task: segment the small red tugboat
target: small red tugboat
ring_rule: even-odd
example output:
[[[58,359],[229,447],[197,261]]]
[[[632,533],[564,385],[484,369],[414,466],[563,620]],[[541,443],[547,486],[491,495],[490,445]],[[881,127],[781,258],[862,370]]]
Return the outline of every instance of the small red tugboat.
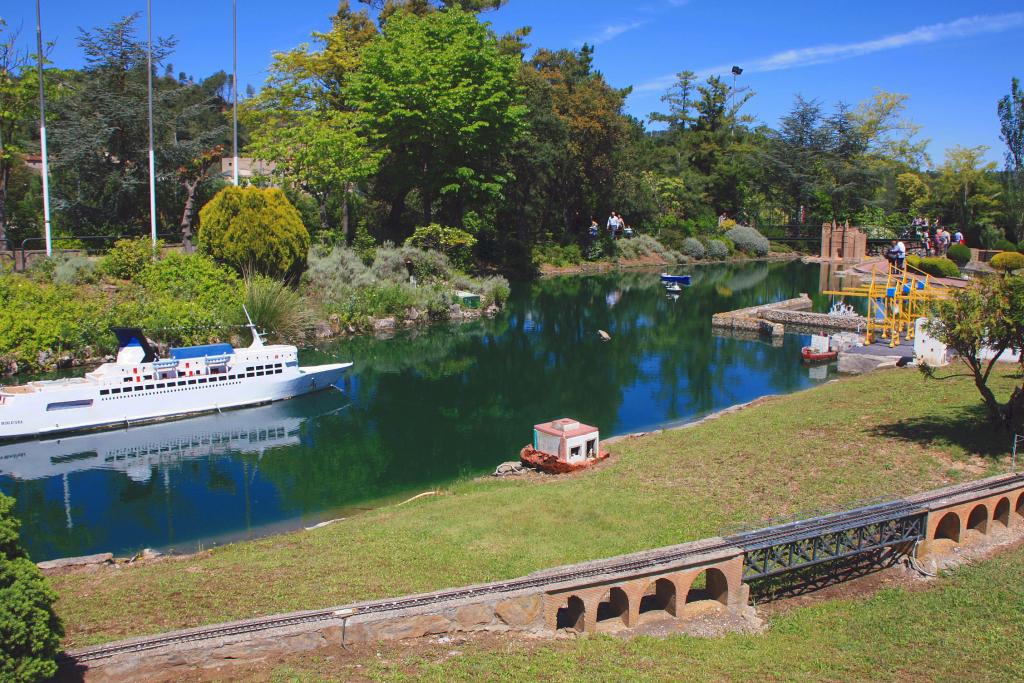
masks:
[[[836,360],[838,356],[838,350],[830,350],[824,351],[816,350],[809,346],[806,346],[801,348],[801,356],[804,362],[809,363],[813,363],[830,362]]]
[[[600,442],[598,429],[568,418],[562,418],[551,422],[535,425],[533,444],[525,446],[520,453],[521,462],[526,466],[554,474],[568,473],[584,469],[599,461],[607,458],[609,454],[600,450]]]

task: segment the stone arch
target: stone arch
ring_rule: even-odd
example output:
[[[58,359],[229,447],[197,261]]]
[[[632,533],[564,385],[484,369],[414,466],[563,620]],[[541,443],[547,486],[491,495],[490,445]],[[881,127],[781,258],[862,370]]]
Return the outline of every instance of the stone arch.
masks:
[[[1003,528],[1008,528],[1010,524],[1010,500],[1005,497],[999,500],[995,507],[993,514],[993,522],[1001,524]]]
[[[1018,516],[1024,518],[1024,492],[1022,492],[1018,498],[1015,507],[1015,511]]]
[[[657,611],[663,611],[672,616],[677,616],[677,594],[675,582],[667,578],[660,578],[649,584],[644,594],[640,597],[639,610],[640,614]]]
[[[976,531],[982,534],[987,534],[989,517],[988,509],[985,504],[978,504],[970,512],[967,522],[967,530]]]
[[[729,589],[727,577],[722,570],[714,567],[709,567],[698,574],[691,583],[686,595],[685,603],[707,600],[713,600],[728,606],[729,594]]]
[[[566,601],[566,605],[558,609],[556,615],[556,629],[569,628],[582,632],[584,629],[586,608],[583,600],[579,597],[575,595],[570,595]]]
[[[629,598],[626,592],[620,587],[612,587],[598,604],[596,615],[596,620],[599,625],[604,624],[610,625],[618,622],[628,625],[629,613]]]
[[[960,543],[961,531],[961,521],[959,515],[955,512],[949,510],[940,520],[936,527],[934,535],[935,539],[950,539],[956,543]]]

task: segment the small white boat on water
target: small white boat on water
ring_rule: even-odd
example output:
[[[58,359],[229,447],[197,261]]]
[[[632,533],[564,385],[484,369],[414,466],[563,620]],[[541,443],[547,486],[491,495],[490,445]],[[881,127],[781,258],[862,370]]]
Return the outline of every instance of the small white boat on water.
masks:
[[[254,340],[249,347],[237,349],[228,344],[214,344],[170,349],[169,358],[158,358],[141,330],[137,328],[112,328],[120,343],[116,361],[104,364],[80,378],[35,381],[15,386],[0,386],[0,440],[23,438],[55,433],[125,425],[273,402],[332,387],[353,363],[339,363],[299,368],[296,347],[289,345],[265,345],[254,325],[249,323]]]

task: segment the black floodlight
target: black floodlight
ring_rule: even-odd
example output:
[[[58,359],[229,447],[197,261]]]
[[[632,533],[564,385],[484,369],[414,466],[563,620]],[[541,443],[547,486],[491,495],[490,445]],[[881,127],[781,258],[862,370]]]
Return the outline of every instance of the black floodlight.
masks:
[[[742,74],[743,70],[743,69],[737,66],[733,66],[731,70],[731,72],[734,76],[738,76]]]

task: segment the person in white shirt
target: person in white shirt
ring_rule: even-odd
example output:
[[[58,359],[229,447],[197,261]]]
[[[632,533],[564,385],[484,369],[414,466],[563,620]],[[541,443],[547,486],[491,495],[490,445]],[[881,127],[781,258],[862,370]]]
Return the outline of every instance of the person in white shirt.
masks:
[[[902,240],[898,240],[895,247],[895,259],[898,270],[905,270],[906,257],[907,253],[905,244]]]

